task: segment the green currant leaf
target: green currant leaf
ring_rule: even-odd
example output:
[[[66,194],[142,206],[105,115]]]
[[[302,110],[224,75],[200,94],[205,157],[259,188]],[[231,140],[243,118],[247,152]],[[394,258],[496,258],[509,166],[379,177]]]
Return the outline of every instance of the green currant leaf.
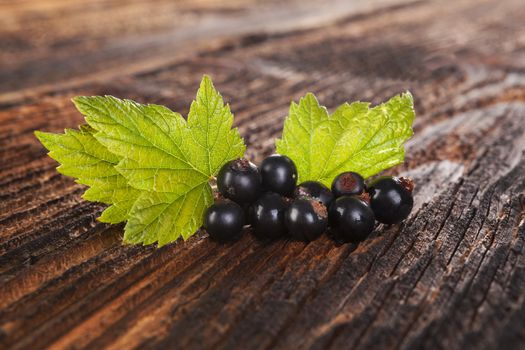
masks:
[[[130,218],[126,225],[125,229],[124,240],[129,243],[139,243],[150,244],[158,241],[159,246],[169,243],[181,235],[185,239],[191,236],[202,224],[202,219],[205,211],[213,202],[212,188],[205,182],[183,191],[177,193],[173,192],[143,192],[134,205],[131,212]]]
[[[230,110],[229,105],[225,105],[221,96],[214,87],[209,77],[204,76],[197,94],[196,98],[191,104],[187,122],[189,133],[189,140],[185,149],[196,169],[208,176],[215,176],[221,168],[227,161],[241,157],[245,151],[245,147],[243,139],[241,138],[237,129],[232,129],[233,119],[234,117]]]
[[[194,233],[196,229],[202,225],[203,213],[212,202],[211,188],[208,183],[218,172],[225,162],[244,156],[245,145],[236,128],[232,129],[233,115],[206,75],[202,81],[195,101],[192,103],[187,122],[180,114],[173,112],[166,107],[155,105],[144,105],[128,100],[121,100],[111,96],[75,97],[74,102],[78,110],[84,114],[89,125],[97,131],[94,135],[98,142],[121,159],[115,168],[122,174],[131,186],[143,191],[131,210],[124,237],[127,242],[148,244],[157,241],[162,245],[175,240],[179,237],[187,238]]]
[[[117,170],[125,176],[130,185],[138,189],[150,191],[169,192],[177,191],[182,184],[193,181],[200,182],[207,181],[207,175],[201,172],[190,163],[191,154],[188,154],[184,148],[189,139],[189,134],[186,126],[186,122],[181,115],[159,105],[143,105],[130,100],[121,100],[111,96],[101,96],[87,97],[82,96],[72,99],[77,108],[86,118],[87,123],[98,131],[95,134],[96,139],[111,152],[119,156],[121,160],[117,166]]]
[[[62,164],[56,169],[62,174],[77,178],[77,182],[91,187],[82,195],[85,200],[102,202],[110,205],[102,214],[99,219],[104,222],[117,223],[127,220],[129,211],[140,192],[128,185],[126,180],[114,167],[120,159],[110,152],[95,139],[92,128],[83,125],[79,130],[66,129],[64,134],[56,134],[36,131],[35,134],[42,144],[50,151],[49,156]]]
[[[310,180],[319,181],[328,186],[337,175],[346,171],[354,171],[367,178],[404,161],[404,142],[413,135],[412,124],[415,116],[412,95],[407,92],[373,108],[369,108],[369,104],[361,102],[343,104],[330,116],[324,107],[320,106],[314,95],[309,93],[299,101],[299,104],[292,102],[289,115],[285,121],[282,138],[276,141],[277,152],[288,156],[296,163],[300,182]]]

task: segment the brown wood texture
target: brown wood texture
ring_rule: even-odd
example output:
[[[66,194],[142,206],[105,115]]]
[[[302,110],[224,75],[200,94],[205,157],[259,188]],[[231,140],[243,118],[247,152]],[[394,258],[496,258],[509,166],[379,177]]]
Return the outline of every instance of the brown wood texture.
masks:
[[[207,1],[0,1],[0,349],[78,348],[285,349],[490,349],[525,348],[525,8],[523,0],[391,1]],[[248,156],[256,162],[273,151],[273,139],[279,136],[289,103],[311,90],[330,110],[346,100],[372,100],[375,104],[407,89],[415,95],[417,117],[414,136],[407,145],[407,162],[390,171],[415,178],[415,207],[409,219],[399,225],[378,227],[369,239],[359,245],[335,244],[327,235],[309,244],[284,240],[260,242],[247,232],[238,243],[216,244],[200,232],[190,239],[160,248],[121,245],[122,225],[111,226],[95,221],[104,206],[80,199],[84,188],[56,172],[56,164],[32,135],[34,130],[58,131],[82,123],[82,118],[69,101],[72,96],[104,94],[166,105],[185,114],[203,73],[209,74],[232,108],[237,124],[249,147]]]

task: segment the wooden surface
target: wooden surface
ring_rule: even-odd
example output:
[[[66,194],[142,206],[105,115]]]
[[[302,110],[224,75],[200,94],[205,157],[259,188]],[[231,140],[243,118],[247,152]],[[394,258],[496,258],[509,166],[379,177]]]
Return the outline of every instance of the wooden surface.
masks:
[[[388,1],[210,1],[4,1],[0,1],[0,349],[78,348],[285,349],[423,349],[516,349],[525,347],[525,15],[524,0]],[[210,74],[236,114],[236,123],[249,145],[249,155],[255,162],[273,151],[273,139],[279,135],[289,102],[312,90],[329,109],[347,100],[370,100],[377,103],[409,88],[416,100],[415,136],[407,145],[407,162],[391,172],[412,176],[416,180],[415,208],[409,219],[401,225],[377,228],[370,239],[359,245],[337,245],[326,236],[309,244],[287,241],[259,242],[247,232],[239,242],[220,246],[199,233],[189,240],[160,248],[121,245],[122,226],[109,226],[95,221],[104,206],[81,200],[83,187],[56,172],[55,165],[33,136],[33,130],[59,131],[83,122],[68,99],[79,94],[110,94],[139,101],[164,104],[185,114],[203,73]]]

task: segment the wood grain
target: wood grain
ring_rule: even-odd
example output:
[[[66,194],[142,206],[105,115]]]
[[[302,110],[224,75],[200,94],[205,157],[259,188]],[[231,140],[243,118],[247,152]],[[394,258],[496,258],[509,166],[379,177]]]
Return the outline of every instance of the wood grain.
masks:
[[[233,349],[427,349],[517,349],[525,347],[525,26],[525,9],[521,0],[489,1],[371,1],[365,5],[344,1],[260,2],[241,0],[224,3],[209,1],[141,1],[0,1],[0,159],[0,349],[132,348]],[[203,73],[210,75],[236,115],[236,123],[249,146],[248,157],[257,162],[274,151],[273,140],[280,135],[288,104],[310,90],[330,109],[347,100],[369,100],[377,103],[407,89],[413,92],[416,103],[415,135],[407,145],[407,163],[389,171],[415,178],[415,210],[402,225],[378,226],[370,238],[359,245],[337,244],[326,235],[310,244],[285,240],[268,242],[256,240],[248,230],[238,242],[222,245],[209,240],[203,231],[186,241],[159,248],[121,245],[122,225],[108,226],[95,220],[104,206],[80,199],[84,188],[56,172],[54,164],[33,136],[33,130],[59,131],[83,122],[68,99],[79,94],[110,94],[143,102],[162,103],[185,114]],[[112,18],[102,27],[100,18]]]

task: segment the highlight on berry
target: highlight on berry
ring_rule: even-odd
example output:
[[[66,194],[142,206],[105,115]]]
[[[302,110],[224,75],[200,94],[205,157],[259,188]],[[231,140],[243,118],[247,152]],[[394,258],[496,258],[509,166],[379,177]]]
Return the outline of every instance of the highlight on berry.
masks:
[[[413,180],[404,177],[382,176],[366,181],[358,172],[344,171],[334,178],[330,188],[317,181],[307,181],[297,184],[298,175],[296,166],[290,158],[284,155],[275,154],[264,159],[259,167],[244,158],[231,161],[223,165],[218,174],[217,181],[218,196],[216,202],[205,212],[204,227],[212,239],[222,242],[236,240],[246,231],[244,227],[251,227],[251,231],[258,239],[271,239],[288,238],[307,242],[315,240],[327,231],[338,241],[358,243],[366,239],[374,230],[378,223],[388,225],[400,223],[408,217],[413,207]]]

